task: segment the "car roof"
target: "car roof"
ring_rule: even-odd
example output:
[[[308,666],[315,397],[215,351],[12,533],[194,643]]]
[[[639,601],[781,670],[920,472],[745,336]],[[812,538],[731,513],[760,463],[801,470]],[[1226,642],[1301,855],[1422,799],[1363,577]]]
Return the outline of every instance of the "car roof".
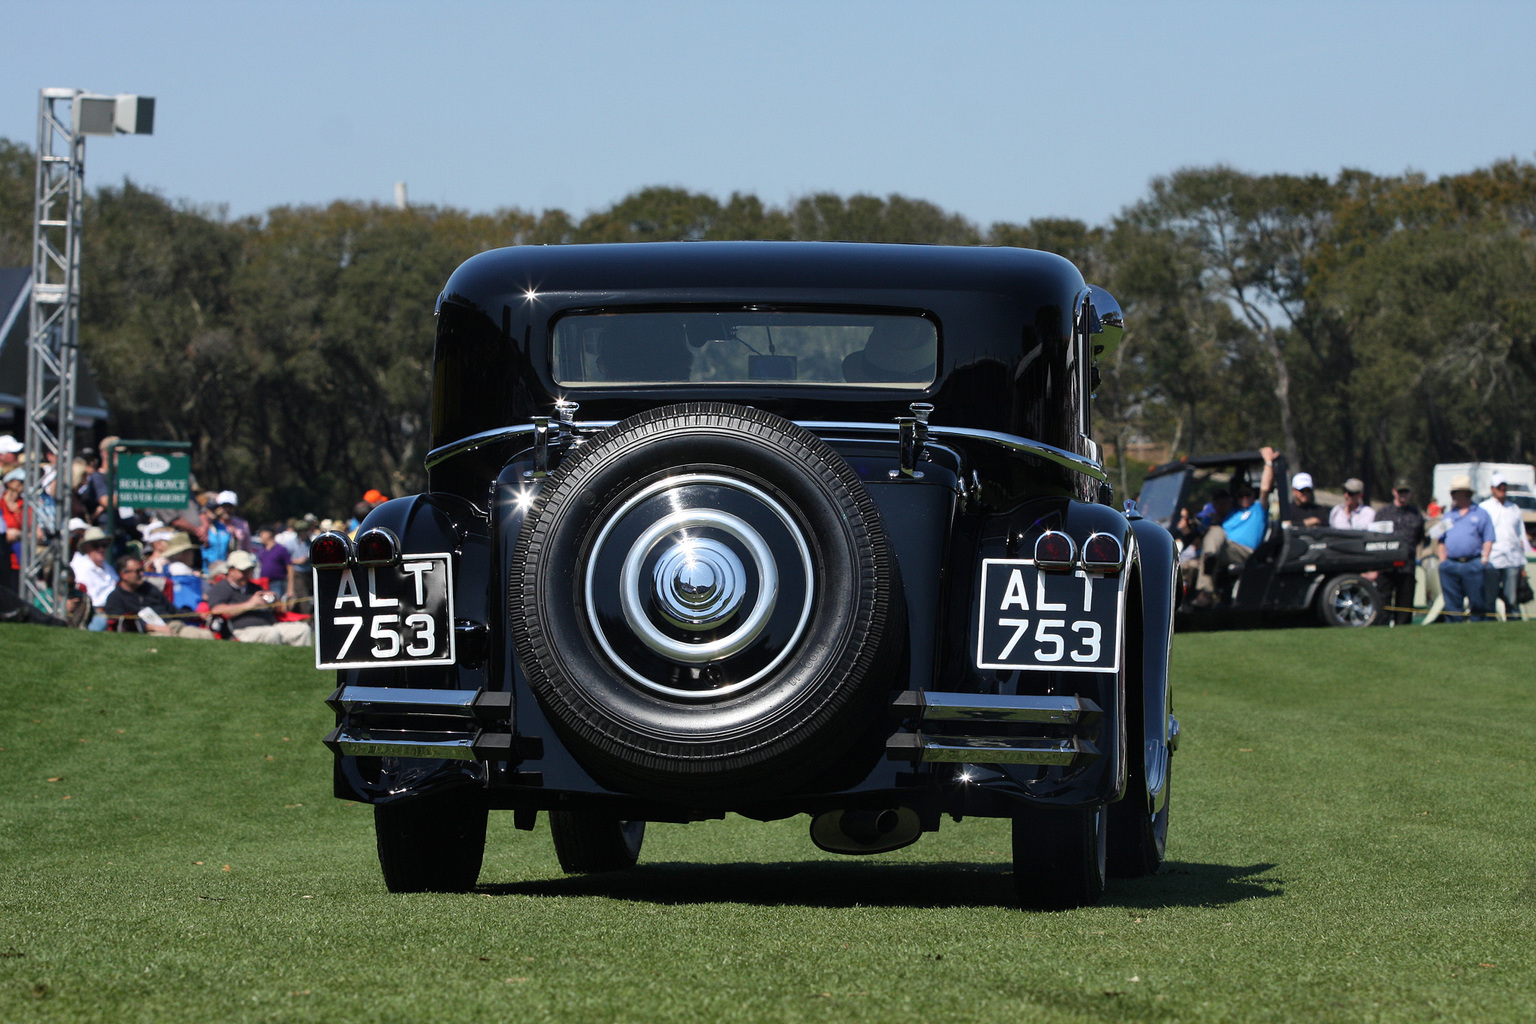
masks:
[[[729,242],[675,242],[507,247],[471,256],[452,276],[440,299],[485,308],[498,308],[511,287],[556,300],[559,293],[626,292],[696,290],[704,300],[720,298],[719,291],[782,290],[808,295],[827,290],[1011,292],[1023,281],[1046,279],[1075,291],[1082,286],[1079,272],[1068,260],[1050,253],[1009,247],[946,246],[840,242],[737,241]]]

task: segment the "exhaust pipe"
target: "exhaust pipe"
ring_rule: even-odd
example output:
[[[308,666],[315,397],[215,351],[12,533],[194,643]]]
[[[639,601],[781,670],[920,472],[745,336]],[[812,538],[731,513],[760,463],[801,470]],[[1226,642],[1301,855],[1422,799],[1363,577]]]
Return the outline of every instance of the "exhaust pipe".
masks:
[[[813,818],[810,828],[811,839],[819,848],[828,852],[853,855],[886,852],[904,847],[916,841],[923,831],[916,811],[904,808],[857,808],[822,812]]]

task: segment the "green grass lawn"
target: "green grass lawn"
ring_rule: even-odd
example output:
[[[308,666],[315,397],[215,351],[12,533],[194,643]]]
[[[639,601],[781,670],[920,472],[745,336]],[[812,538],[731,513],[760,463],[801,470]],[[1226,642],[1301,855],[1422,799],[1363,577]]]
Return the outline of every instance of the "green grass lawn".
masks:
[[[0,625],[0,1021],[1013,1021],[1536,1021],[1536,799],[1531,786],[1535,628],[1492,624],[1367,631],[1292,630],[1178,636],[1176,708],[1185,730],[1176,770],[1169,865],[1159,877],[1113,885],[1104,906],[1053,915],[1009,910],[1008,826],[982,818],[951,824],[904,851],[867,859],[831,858],[810,845],[804,817],[765,825],[741,819],[650,827],[640,868],[619,876],[562,877],[543,822],[530,835],[495,813],[479,892],[466,895],[387,895],[373,857],[371,811],[330,798],[330,756],[321,745],[332,678],[314,671],[306,651]]]

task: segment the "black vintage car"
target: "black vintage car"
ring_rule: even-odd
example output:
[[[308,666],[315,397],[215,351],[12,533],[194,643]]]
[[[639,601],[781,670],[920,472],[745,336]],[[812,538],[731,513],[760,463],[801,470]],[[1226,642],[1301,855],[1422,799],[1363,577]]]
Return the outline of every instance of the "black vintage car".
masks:
[[[1182,603],[1177,620],[1180,628],[1268,625],[1312,618],[1326,626],[1353,628],[1388,622],[1383,594],[1375,581],[1399,572],[1413,573],[1414,555],[1405,541],[1390,532],[1335,529],[1326,524],[1302,525],[1291,523],[1293,510],[1284,455],[1273,463],[1278,516],[1268,522],[1264,538],[1242,566],[1213,566],[1223,599],[1208,609]],[[1139,496],[1138,507],[1147,518],[1173,529],[1180,508],[1201,509],[1218,486],[1258,489],[1264,460],[1259,450],[1181,458],[1150,469]]]
[[[1026,907],[1068,907],[1100,899],[1107,874],[1143,875],[1159,869],[1167,831],[1170,755],[1178,743],[1167,670],[1176,580],[1175,549],[1165,528],[1113,507],[1089,419],[1095,355],[1119,341],[1120,309],[1064,259],[1028,250],[821,243],[748,242],[509,248],[480,254],[457,269],[438,301],[428,492],[378,505],[351,539],[327,533],[314,542],[318,668],[336,670],[335,795],[374,804],[379,857],[390,890],[468,890],[478,880],[489,810],[510,810],[519,829],[533,829],[542,810],[565,871],[610,871],[635,865],[646,821],[691,822],[734,812],[764,821],[806,813],[815,845],[845,855],[894,850],[967,815],[1011,818],[1017,896]]]

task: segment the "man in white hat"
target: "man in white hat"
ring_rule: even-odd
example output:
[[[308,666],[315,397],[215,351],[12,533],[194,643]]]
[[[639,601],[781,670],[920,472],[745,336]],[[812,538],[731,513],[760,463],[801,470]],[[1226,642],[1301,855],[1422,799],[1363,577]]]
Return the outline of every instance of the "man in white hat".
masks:
[[[227,558],[227,577],[211,586],[208,595],[211,615],[224,617],[229,622],[235,637],[241,641],[279,645],[310,646],[312,642],[309,625],[304,622],[277,622],[271,606],[276,599],[273,593],[258,586],[251,580],[258,563],[255,556],[246,551],[234,551]]]
[[[0,435],[0,473],[8,472],[19,465],[19,454],[24,450],[24,445],[11,434]]]
[[[1488,562],[1488,594],[1485,600],[1491,609],[1496,598],[1502,597],[1506,611],[1506,621],[1520,621],[1523,617],[1515,597],[1519,578],[1526,565],[1523,542],[1524,526],[1521,508],[1507,498],[1507,480],[1502,473],[1494,473],[1490,480],[1491,496],[1479,506],[1488,514],[1494,525],[1495,538]]]
[[[93,631],[105,631],[107,620],[103,610],[106,601],[119,580],[118,573],[105,561],[111,541],[107,533],[99,527],[91,526],[81,537],[79,548],[69,564],[77,584],[84,587],[95,613],[90,620],[88,628]]]
[[[1492,520],[1484,509],[1472,504],[1472,484],[1469,476],[1463,474],[1452,479],[1450,489],[1453,507],[1445,513],[1442,524],[1444,529],[1437,543],[1437,553],[1440,559],[1439,574],[1447,621],[1485,621],[1489,608],[1486,593],[1485,572],[1496,536]],[[1468,603],[1470,607],[1463,616],[1463,609]]]
[[[1292,491],[1291,514],[1288,522],[1297,527],[1310,528],[1324,525],[1330,512],[1330,508],[1315,502],[1314,482],[1310,472],[1297,472],[1292,479]]]

